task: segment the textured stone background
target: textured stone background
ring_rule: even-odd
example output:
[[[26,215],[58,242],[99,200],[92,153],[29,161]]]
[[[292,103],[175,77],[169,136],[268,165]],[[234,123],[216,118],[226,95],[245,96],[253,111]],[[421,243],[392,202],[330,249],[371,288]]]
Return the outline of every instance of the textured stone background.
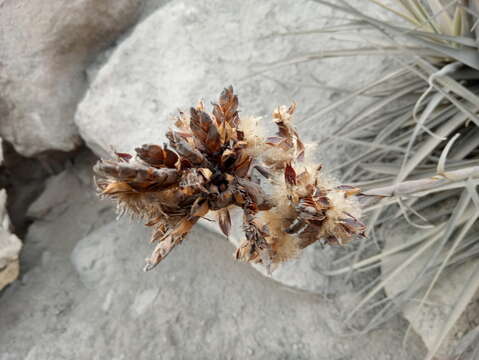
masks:
[[[250,266],[233,262],[233,247],[225,238],[205,227],[200,227],[154,271],[146,274],[141,271],[144,259],[150,252],[147,229],[124,218],[117,222],[111,204],[96,198],[90,168],[99,156],[105,156],[113,149],[125,152],[145,142],[162,142],[172,114],[202,98],[208,105],[224,86],[232,84],[239,94],[242,115],[261,115],[268,130],[270,113],[276,105],[298,102],[297,125],[307,142],[320,144],[315,156],[328,167],[345,159],[340,145],[321,150],[321,140],[347,121],[348,115],[365,104],[363,97],[319,120],[310,116],[344,94],[344,89],[357,89],[393,66],[391,60],[373,57],[334,59],[282,66],[272,65],[313,52],[357,46],[333,35],[280,36],[281,33],[333,25],[345,16],[307,0],[272,0],[196,1],[190,0],[48,1],[0,0],[0,136],[4,139],[5,165],[0,168],[0,188],[5,187],[11,199],[7,205],[13,225],[8,227],[23,239],[20,278],[0,292],[0,360],[27,359],[329,359],[422,359],[426,349],[416,335],[406,349],[400,345],[407,323],[398,316],[380,331],[360,336],[342,337],[343,327],[340,319],[347,306],[358,300],[354,294],[357,284],[336,282],[320,274],[319,268],[328,266],[336,251],[310,248],[302,258],[286,265],[267,278]],[[382,14],[379,9],[362,0],[350,1],[373,14]]]

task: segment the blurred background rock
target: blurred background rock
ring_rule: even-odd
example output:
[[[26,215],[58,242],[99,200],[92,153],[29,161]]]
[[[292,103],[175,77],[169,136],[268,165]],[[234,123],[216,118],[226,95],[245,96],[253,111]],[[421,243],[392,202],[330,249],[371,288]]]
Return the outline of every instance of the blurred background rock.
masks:
[[[116,222],[113,204],[97,199],[90,170],[98,156],[108,156],[112,150],[129,151],[144,143],[162,143],[173,114],[201,99],[212,101],[224,86],[233,85],[239,94],[241,115],[261,115],[267,128],[272,110],[281,104],[299,103],[295,122],[305,141],[319,145],[315,155],[328,168],[344,162],[345,145],[333,143],[323,150],[321,143],[367,102],[361,96],[328,114],[324,120],[311,117],[314,112],[393,67],[387,57],[334,58],[301,63],[314,50],[327,51],[347,47],[344,40],[335,35],[290,37],[290,32],[334,25],[345,18],[345,14],[308,0],[163,1],[117,0],[27,1],[0,0],[0,135],[3,140],[3,164],[0,171],[0,288],[12,283],[0,292],[0,360],[21,359],[226,359],[422,359],[427,349],[416,335],[404,348],[401,343],[407,323],[398,315],[378,331],[355,337],[340,337],[343,309],[357,301],[356,289],[372,280],[368,275],[344,282],[324,276],[318,268],[327,268],[341,250],[309,248],[303,257],[276,271],[269,279],[248,265],[238,263],[232,258],[233,248],[224,237],[201,226],[153,272],[142,273],[143,260],[149,253],[147,229],[124,218]],[[350,2],[379,17],[389,16],[380,8],[360,0]]]

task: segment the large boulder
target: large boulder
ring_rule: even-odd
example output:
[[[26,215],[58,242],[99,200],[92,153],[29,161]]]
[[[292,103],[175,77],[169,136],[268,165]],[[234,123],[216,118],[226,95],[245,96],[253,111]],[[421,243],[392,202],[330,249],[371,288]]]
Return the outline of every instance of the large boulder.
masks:
[[[238,93],[241,115],[263,116],[262,125],[272,131],[271,112],[277,105],[298,102],[296,121],[300,134],[307,142],[318,143],[344,122],[348,114],[362,104],[361,98],[355,104],[333,112],[328,120],[309,117],[316,111],[326,106],[339,95],[337,88],[351,88],[353,79],[356,87],[360,87],[374,74],[378,74],[385,66],[380,59],[369,58],[361,60],[341,58],[322,62],[308,62],[279,66],[276,62],[300,57],[307,53],[344,47],[348,45],[332,37],[315,35],[288,36],[284,33],[301,28],[314,29],[334,23],[327,19],[342,15],[314,2],[303,0],[256,1],[250,0],[221,1],[217,0],[200,1],[183,0],[172,2],[155,12],[137,26],[131,34],[115,49],[103,66],[92,66],[89,73],[92,82],[84,99],[79,105],[75,120],[83,139],[99,156],[109,156],[112,150],[127,152],[144,143],[163,143],[166,130],[173,124],[171,116],[179,109],[187,109],[202,97],[207,107],[215,99],[223,87],[232,84]],[[273,273],[273,277],[289,285],[314,291],[327,291],[328,280],[317,271],[328,266],[331,251],[322,252],[310,247],[299,260],[283,266]],[[333,143],[321,156],[321,147],[316,155],[325,166],[339,163],[344,157]],[[238,230],[230,239],[236,244],[242,235]],[[337,90],[325,89],[325,83],[332,86]]]
[[[0,290],[12,282],[18,277],[20,268],[19,261],[19,253],[23,245],[16,235],[11,232],[11,225],[9,216],[7,212],[7,194],[5,189],[0,189]],[[4,170],[3,165],[4,157],[3,155],[2,140],[0,137],[0,173]]]
[[[19,259],[19,254],[22,247],[22,243],[15,234],[11,233],[9,217],[6,210],[7,195],[5,189],[1,189],[0,192],[0,290],[12,282],[18,277],[20,268]]]
[[[381,331],[356,337],[337,337],[341,327],[337,302],[318,295],[291,290],[261,276],[248,265],[236,262],[230,256],[234,248],[224,239],[198,228],[153,271],[146,273],[142,271],[144,259],[154,245],[148,243],[148,229],[125,218],[117,223],[108,202],[98,200],[92,190],[91,177],[91,158],[75,158],[73,167],[49,180],[45,191],[30,208],[29,215],[36,218],[27,235],[22,258],[22,278],[2,292],[0,304],[0,359],[46,360],[51,359],[248,359],[331,359],[352,358],[356,360],[385,359],[396,360],[405,359],[418,360],[424,358],[424,347],[417,340],[404,350],[401,345],[404,323],[397,318]]]
[[[263,124],[268,127],[272,110],[280,104],[289,105],[293,100],[298,103],[297,124],[306,140],[316,142],[331,132],[333,120],[328,123],[322,119],[306,119],[315,111],[331,103],[332,98],[337,97],[341,88],[352,88],[351,78],[357,88],[384,68],[380,59],[365,58],[361,61],[342,58],[322,62],[320,66],[315,61],[286,65],[275,62],[301,58],[303,54],[347,47],[346,43],[332,37],[316,35],[288,36],[284,33],[301,28],[316,28],[333,24],[328,18],[342,15],[311,1],[282,0],[261,2],[250,0],[221,1],[217,0],[198,1],[181,0],[172,2],[152,14],[135,28],[129,36],[115,48],[107,61],[100,66],[94,65],[89,68],[91,84],[77,111],[76,123],[87,144],[98,154],[104,156],[114,148],[119,151],[130,151],[136,146],[149,142],[162,142],[167,128],[172,125],[171,117],[180,109],[187,109],[202,98],[208,106],[225,86],[233,85],[239,94],[241,115],[264,116]],[[331,117],[343,116],[355,107],[347,105]],[[336,160],[337,156],[330,148],[326,160]],[[332,92],[327,83],[337,90]],[[356,108],[362,102],[358,98]]]
[[[18,152],[26,156],[32,156],[48,150],[70,151],[80,143],[80,138],[73,120],[77,104],[86,90],[85,67],[99,50],[106,46],[136,20],[142,0],[118,0],[98,1],[94,0],[48,1],[36,0],[30,1],[20,0],[2,2],[0,13],[0,81],[0,133],[3,138],[13,144]]]

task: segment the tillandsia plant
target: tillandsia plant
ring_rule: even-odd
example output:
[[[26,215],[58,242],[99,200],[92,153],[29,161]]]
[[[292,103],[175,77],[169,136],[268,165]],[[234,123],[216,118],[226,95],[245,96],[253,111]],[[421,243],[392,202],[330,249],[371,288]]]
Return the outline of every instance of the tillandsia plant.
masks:
[[[238,98],[230,86],[222,92],[211,113],[206,112],[202,102],[187,113],[180,112],[176,119],[176,129],[167,131],[168,144],[156,145],[147,144],[135,149],[136,154],[116,153],[115,160],[100,160],[95,166],[96,182],[100,195],[117,201],[119,213],[127,212],[146,221],[146,225],[153,228],[151,242],[157,244],[144,269],[149,271],[168,255],[174,247],[182,242],[195,224],[209,213],[214,212],[222,233],[228,236],[231,228],[230,208],[235,207],[242,209],[245,239],[235,252],[236,259],[264,265],[269,273],[275,265],[297,256],[300,250],[318,241],[329,245],[344,244],[365,233],[365,225],[359,220],[360,209],[356,196],[359,192],[358,188],[339,185],[322,173],[321,166],[307,162],[307,149],[292,124],[295,105],[289,107],[281,106],[273,112],[273,120],[278,130],[275,136],[262,137],[256,118],[238,116]]]
[[[470,265],[470,277],[456,294],[451,292],[447,319],[429,346],[428,360],[435,357],[468,305],[476,301],[479,288],[479,267],[473,265],[478,261],[479,237],[476,229],[479,224],[479,199],[477,189],[479,180],[479,0],[368,0],[394,15],[387,21],[370,15],[347,0],[314,0],[347,15],[343,25],[324,29],[311,29],[308,23],[307,34],[343,33],[343,38],[356,40],[357,30],[367,45],[333,51],[321,51],[281,62],[287,64],[321,59],[334,56],[391,55],[393,70],[314,114],[307,121],[323,120],[326,113],[362,96],[369,97],[370,103],[354,114],[328,141],[346,141],[363,147],[363,151],[354,152],[352,157],[330,171],[341,171],[344,179],[363,190],[364,194],[388,196],[378,202],[363,206],[363,211],[367,216],[368,238],[358,242],[358,247],[336,263],[341,265],[333,269],[324,269],[324,274],[350,276],[351,271],[384,270],[397,256],[407,252],[406,261],[379,275],[373,285],[369,284],[362,292],[365,296],[348,315],[348,320],[366,309],[376,310],[364,331],[376,328],[406,307],[415,306],[413,318],[418,318],[439,282],[458,269],[460,264]],[[479,328],[476,324],[451,352],[450,358],[479,359]],[[403,219],[415,228],[415,235],[391,246],[391,236],[384,233],[384,226]],[[391,284],[400,283],[401,271],[415,265],[419,264],[417,273],[409,278],[403,290],[386,299],[376,296]],[[288,35],[302,35],[307,31],[298,31]],[[385,246],[379,254],[370,252]]]

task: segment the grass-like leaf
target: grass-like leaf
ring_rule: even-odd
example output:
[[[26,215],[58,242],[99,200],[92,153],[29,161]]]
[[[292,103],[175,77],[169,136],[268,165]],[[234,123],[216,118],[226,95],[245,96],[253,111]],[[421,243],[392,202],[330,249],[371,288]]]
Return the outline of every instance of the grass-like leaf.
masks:
[[[369,238],[361,242],[353,252],[335,262],[335,269],[322,269],[323,273],[332,276],[353,276],[354,272],[369,271],[379,267],[395,254],[413,249],[411,256],[391,272],[364,288],[364,297],[346,317],[351,321],[357,313],[371,310],[376,312],[362,331],[373,329],[396,314],[400,308],[419,295],[418,310],[428,301],[429,294],[447,271],[454,271],[455,266],[479,257],[479,240],[472,230],[479,222],[479,196],[477,192],[479,181],[479,73],[479,0],[470,1],[469,5],[454,0],[397,0],[398,7],[392,7],[379,0],[368,0],[398,18],[397,24],[371,16],[344,0],[314,0],[345,14],[357,24],[361,24],[361,29],[369,54],[401,54],[394,58],[398,68],[360,89],[347,95],[310,116],[307,121],[312,122],[364,93],[381,95],[345,121],[345,125],[326,141],[342,141],[364,149],[336,167],[344,179],[362,187],[364,194],[382,197],[380,201],[366,201],[364,211],[368,214]],[[384,233],[380,227],[403,217],[418,228],[415,238],[384,251],[365,257],[364,253],[382,244]],[[479,286],[479,268],[458,300],[428,357],[431,360]],[[423,264],[408,288],[394,295],[393,299],[377,298],[385,286],[400,275],[401,270],[416,261]],[[426,253],[432,253],[426,261],[422,259]],[[320,57],[310,57],[307,61],[316,61]],[[430,208],[439,209],[431,213]]]

